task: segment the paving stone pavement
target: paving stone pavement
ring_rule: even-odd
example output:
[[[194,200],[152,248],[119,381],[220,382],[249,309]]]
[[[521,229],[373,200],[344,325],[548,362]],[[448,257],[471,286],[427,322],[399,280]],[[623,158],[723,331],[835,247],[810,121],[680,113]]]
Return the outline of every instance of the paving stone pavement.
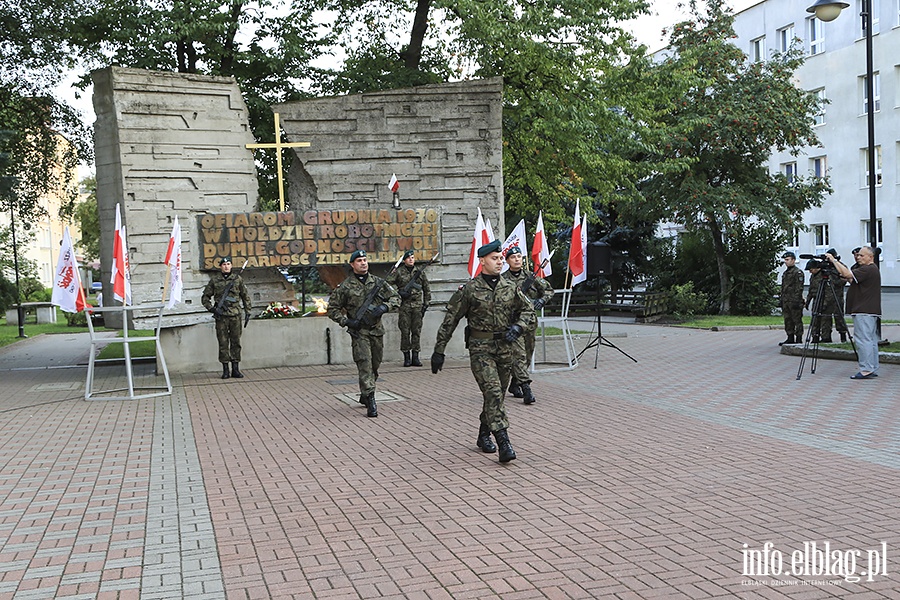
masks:
[[[83,401],[84,368],[21,368],[9,350],[0,353],[0,598],[622,598],[900,598],[896,559],[900,541],[900,413],[896,382],[900,366],[882,365],[879,379],[852,382],[853,363],[825,360],[797,381],[798,358],[778,354],[779,331],[713,332],[641,325],[604,325],[604,336],[638,362],[607,346],[586,350],[577,370],[535,374],[536,405],[526,406],[509,397],[510,436],[519,458],[505,465],[474,447],[481,398],[466,361],[449,361],[442,373],[385,364],[379,383],[379,418],[370,420],[352,399],[356,392],[355,368],[343,365],[247,371],[245,380],[218,380],[213,373],[175,378],[173,396],[130,401]],[[102,367],[103,387],[122,377],[116,367]],[[826,543],[829,569],[824,575],[817,568]],[[158,376],[141,372],[148,385]],[[590,336],[575,340],[580,351]]]

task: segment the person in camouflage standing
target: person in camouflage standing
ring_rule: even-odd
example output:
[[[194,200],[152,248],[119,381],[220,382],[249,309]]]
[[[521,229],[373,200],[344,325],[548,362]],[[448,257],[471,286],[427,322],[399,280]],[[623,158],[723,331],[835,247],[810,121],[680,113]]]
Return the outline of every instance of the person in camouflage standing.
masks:
[[[822,263],[818,260],[812,259],[807,262],[805,269],[810,271],[809,292],[805,304],[806,308],[813,311],[813,321],[818,313],[818,330],[812,331],[812,343],[832,343],[832,320],[834,320],[834,328],[838,330],[844,342],[846,338],[846,324],[843,318],[843,288],[846,282],[835,274],[829,274],[823,283]],[[816,307],[816,298],[821,288],[822,298]]]
[[[792,251],[787,251],[782,255],[786,268],[782,276],[780,300],[785,329],[787,336],[786,340],[778,345],[801,343],[803,338],[803,292],[805,277],[803,271],[796,266],[796,256]]]
[[[232,263],[230,257],[223,257],[220,263],[220,272],[213,275],[203,291],[201,301],[204,307],[213,314],[216,322],[216,333],[218,344],[218,357],[223,366],[222,379],[244,377],[239,368],[241,357],[241,341],[242,329],[249,321],[251,306],[250,296],[240,275],[232,272]],[[229,372],[229,362],[232,368]]]
[[[399,311],[398,323],[401,334],[401,350],[404,356],[404,367],[417,366],[422,366],[419,356],[420,348],[420,337],[424,314],[431,301],[431,295],[429,283],[424,268],[415,269],[416,258],[413,250],[407,250],[403,255],[403,264],[390,276],[385,280],[397,289],[402,301]]]
[[[509,390],[515,398],[523,398],[524,404],[528,405],[535,402],[535,398],[530,386],[531,382],[529,367],[534,350],[537,325],[537,319],[516,342],[519,352],[512,371],[512,376]],[[506,259],[509,269],[503,273],[503,277],[512,282],[521,290],[528,278],[523,268],[523,256],[521,248],[513,245],[507,252]],[[536,276],[527,291],[522,290],[531,301],[536,313],[551,299],[554,293],[551,285],[542,278]]]
[[[467,336],[471,369],[483,396],[483,409],[480,416],[480,426],[476,444],[484,453],[494,453],[499,446],[499,460],[503,463],[516,459],[516,455],[509,439],[507,430],[509,425],[504,403],[505,391],[500,381],[507,381],[517,353],[515,343],[536,319],[531,301],[511,282],[499,276],[503,262],[499,239],[480,247],[477,253],[482,270],[481,274],[462,286],[449,301],[445,317],[439,329],[431,360],[431,371],[436,374],[442,369],[445,359],[444,350],[459,322],[464,316],[467,320]],[[491,439],[491,432],[496,440],[496,446]]]
[[[400,306],[400,298],[396,291],[382,279],[370,274],[366,252],[362,250],[356,250],[351,254],[350,261],[352,272],[344,281],[335,288],[330,296],[327,313],[330,318],[342,327],[346,326],[351,337],[352,355],[358,370],[360,395],[359,402],[367,407],[367,417],[378,417],[375,395],[375,384],[383,356],[383,342],[384,328],[381,321],[382,315]],[[378,289],[360,315],[360,310],[375,288]]]

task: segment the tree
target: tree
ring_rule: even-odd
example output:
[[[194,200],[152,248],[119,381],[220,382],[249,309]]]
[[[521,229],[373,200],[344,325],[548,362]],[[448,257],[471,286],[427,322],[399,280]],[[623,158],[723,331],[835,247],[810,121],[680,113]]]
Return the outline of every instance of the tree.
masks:
[[[759,222],[780,233],[793,231],[805,209],[819,205],[830,188],[825,178],[786,177],[783,173],[770,174],[765,164],[774,149],[797,155],[802,147],[817,145],[813,116],[821,111],[817,95],[794,87],[791,75],[804,62],[800,49],[796,47],[767,61],[750,63],[742,51],[728,40],[734,37],[733,18],[722,0],[706,0],[705,9],[695,0],[690,1],[695,20],[676,24],[669,40],[673,54],[657,67],[665,80],[672,81],[681,100],[665,120],[670,129],[662,156],[653,157],[656,163],[666,159],[689,158],[689,165],[655,175],[641,185],[647,207],[655,208],[657,216],[684,226],[689,231],[709,231],[714,249],[719,283],[719,313],[730,313],[731,277],[726,260],[729,235],[750,222]]]
[[[83,251],[85,262],[90,263],[100,258],[100,232],[99,215],[96,192],[96,178],[92,176],[82,179],[81,186],[87,193],[87,197],[75,207],[74,216],[81,233],[81,238],[76,245]]]

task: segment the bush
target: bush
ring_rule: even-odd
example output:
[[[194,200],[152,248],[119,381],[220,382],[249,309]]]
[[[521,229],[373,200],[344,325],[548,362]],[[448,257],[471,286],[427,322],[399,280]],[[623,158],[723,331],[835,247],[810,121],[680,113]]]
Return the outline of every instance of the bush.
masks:
[[[87,317],[84,311],[74,313],[64,312],[68,327],[87,327]]]
[[[688,319],[699,313],[703,313],[707,308],[709,301],[707,294],[695,291],[694,290],[692,281],[682,285],[676,285],[672,287],[669,302],[669,312],[678,319]]]

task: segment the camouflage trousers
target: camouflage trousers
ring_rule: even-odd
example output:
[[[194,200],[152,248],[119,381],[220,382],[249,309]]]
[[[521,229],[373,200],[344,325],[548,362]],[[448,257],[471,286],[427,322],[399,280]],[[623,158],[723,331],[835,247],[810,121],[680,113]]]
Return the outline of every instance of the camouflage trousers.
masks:
[[[353,359],[357,366],[360,393],[364,395],[375,392],[375,382],[377,378],[377,374],[383,358],[383,336],[374,334],[367,330],[360,330],[358,335],[351,338],[352,352]]]
[[[790,336],[794,336],[798,340],[802,340],[803,334],[803,305],[801,301],[794,303],[790,303],[782,307],[782,312],[785,332]]]
[[[505,387],[501,382],[508,382],[513,365],[516,360],[516,345],[508,343],[502,340],[481,340],[471,339],[469,344],[470,362],[471,369],[483,396],[483,407],[480,417],[480,422],[493,432],[498,430],[507,429],[509,425],[504,403]]]
[[[241,338],[243,326],[242,316],[239,315],[235,316],[224,316],[216,320],[216,333],[218,344],[218,357],[220,363],[237,362],[241,362]]]
[[[399,310],[398,321],[399,327],[401,334],[401,352],[414,351],[420,351],[420,337],[423,320],[423,316],[421,310],[421,306],[416,306],[404,304]]]
[[[516,360],[512,369],[512,381],[517,384],[526,383],[530,384],[532,380],[529,371],[531,357],[534,351],[535,343],[535,333],[536,329],[529,329],[524,332],[514,344],[516,352]]]

